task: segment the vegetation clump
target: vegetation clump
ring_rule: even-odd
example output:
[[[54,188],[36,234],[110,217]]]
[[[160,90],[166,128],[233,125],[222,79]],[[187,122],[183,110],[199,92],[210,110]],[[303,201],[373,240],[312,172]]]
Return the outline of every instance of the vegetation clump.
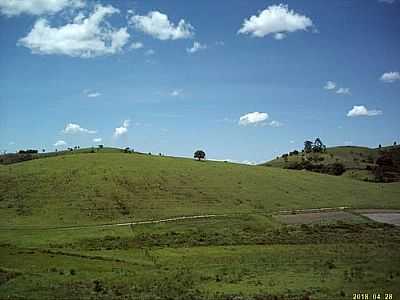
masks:
[[[197,150],[196,152],[195,150],[194,157],[194,158],[198,160],[198,161],[203,160],[205,159],[206,155],[204,151],[202,150]]]

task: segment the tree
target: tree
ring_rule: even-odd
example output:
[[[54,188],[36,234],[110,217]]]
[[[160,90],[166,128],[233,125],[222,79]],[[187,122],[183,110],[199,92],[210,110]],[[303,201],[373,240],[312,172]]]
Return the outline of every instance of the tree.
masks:
[[[304,152],[308,153],[312,152],[313,143],[310,141],[305,141],[304,144]]]
[[[326,151],[326,147],[322,142],[320,138],[316,138],[316,139],[312,147],[313,152],[324,152]]]
[[[204,160],[206,156],[205,152],[202,150],[197,150],[194,154],[194,158],[195,158],[200,161],[200,160]]]

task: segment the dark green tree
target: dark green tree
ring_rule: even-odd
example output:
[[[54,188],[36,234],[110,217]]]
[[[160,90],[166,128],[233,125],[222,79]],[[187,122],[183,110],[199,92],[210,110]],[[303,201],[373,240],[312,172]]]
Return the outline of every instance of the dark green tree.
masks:
[[[307,141],[304,142],[304,152],[308,153],[312,152],[313,144],[312,142],[307,140]]]
[[[202,150],[197,150],[194,154],[194,158],[195,158],[200,161],[200,160],[204,160],[206,156],[205,152]]]

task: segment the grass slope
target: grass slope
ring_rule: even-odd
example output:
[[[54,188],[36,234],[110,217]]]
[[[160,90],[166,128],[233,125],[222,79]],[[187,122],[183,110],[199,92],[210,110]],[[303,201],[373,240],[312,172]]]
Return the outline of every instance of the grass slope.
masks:
[[[0,167],[0,225],[21,224],[53,225],[68,224],[85,224],[167,217],[185,215],[235,213],[269,212],[287,209],[348,206],[362,208],[374,207],[383,208],[400,208],[400,184],[396,183],[385,185],[351,181],[344,178],[305,172],[298,172],[273,168],[258,167],[218,162],[200,162],[189,159],[153,156],[136,154],[102,152],[60,156],[36,160]]]
[[[175,299],[210,300],[249,299],[351,299],[353,293],[381,293],[400,294],[400,229],[393,226],[375,223],[358,215],[348,221],[306,225],[285,225],[269,213],[274,211],[299,208],[338,206],[400,208],[400,184],[376,184],[307,172],[215,162],[199,162],[189,159],[153,156],[106,150],[95,153],[78,153],[33,160],[0,167],[0,299]],[[207,213],[218,214],[228,213],[228,216],[209,219],[186,220],[170,223],[141,225],[132,227],[84,228],[75,230],[32,228],[36,225],[46,226],[96,224]]]

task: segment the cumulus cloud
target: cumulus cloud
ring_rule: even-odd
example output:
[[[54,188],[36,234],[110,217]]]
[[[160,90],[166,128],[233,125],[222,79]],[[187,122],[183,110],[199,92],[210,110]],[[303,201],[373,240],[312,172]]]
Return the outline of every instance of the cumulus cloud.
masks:
[[[253,113],[248,113],[240,117],[239,121],[239,125],[243,126],[252,125],[262,124],[263,122],[269,118],[268,114],[263,112],[251,112]]]
[[[0,0],[0,13],[10,17],[15,16],[22,14],[38,15],[47,14],[53,14],[59,12],[64,9],[69,8],[81,8],[85,6],[84,0]]]
[[[98,143],[102,142],[102,138],[95,138],[94,137],[93,142]]]
[[[74,57],[89,58],[104,55],[115,54],[121,51],[128,41],[130,36],[125,26],[118,29],[114,28],[105,22],[105,18],[114,14],[119,13],[119,10],[111,6],[96,5],[92,14],[86,17],[81,13],[74,18],[73,22],[60,27],[52,27],[46,19],[41,18],[36,21],[31,31],[25,37],[20,39],[18,44],[28,48],[35,54],[51,54],[66,55]]]
[[[54,142],[54,146],[59,147],[65,146],[68,144],[63,140],[58,140],[55,144]]]
[[[347,117],[351,117],[366,116],[373,116],[382,115],[383,113],[382,111],[378,110],[368,110],[365,106],[361,105],[362,106],[353,106],[353,108],[347,113]]]
[[[278,5],[272,5],[261,12],[258,16],[254,15],[249,18],[244,20],[243,24],[238,33],[243,34],[249,34],[254,37],[264,37],[268,35],[273,34],[276,40],[284,38],[286,34],[300,30],[305,30],[314,25],[311,19],[303,15],[296,13],[292,10],[289,10],[287,5],[280,4]]]
[[[116,138],[121,136],[127,133],[130,125],[130,120],[124,120],[122,126],[120,127],[115,128],[114,133],[114,137]]]
[[[70,123],[69,124],[68,123],[62,133],[71,134],[83,133],[94,134],[98,132],[95,130],[90,130],[82,127],[78,124]]]
[[[167,15],[162,13],[158,11],[152,11],[143,16],[139,15],[135,15],[131,16],[130,20],[130,24],[134,26],[136,29],[141,31],[151,36],[160,40],[173,40],[191,38],[194,34],[194,29],[192,25],[188,23],[183,19],[180,20],[177,25],[170,21]]]
[[[324,87],[325,90],[334,90],[336,87],[336,83],[332,81],[327,81]]]
[[[338,94],[348,95],[352,94],[350,92],[350,88],[340,88],[335,92]]]
[[[386,83],[392,83],[400,80],[400,73],[398,72],[386,72],[381,76],[380,80]]]
[[[206,49],[207,47],[208,46],[204,44],[200,44],[200,43],[196,41],[194,42],[192,47],[186,49],[186,51],[190,54],[196,53],[197,51]]]
[[[133,42],[130,47],[132,49],[139,49],[144,47],[143,43],[139,42]]]

